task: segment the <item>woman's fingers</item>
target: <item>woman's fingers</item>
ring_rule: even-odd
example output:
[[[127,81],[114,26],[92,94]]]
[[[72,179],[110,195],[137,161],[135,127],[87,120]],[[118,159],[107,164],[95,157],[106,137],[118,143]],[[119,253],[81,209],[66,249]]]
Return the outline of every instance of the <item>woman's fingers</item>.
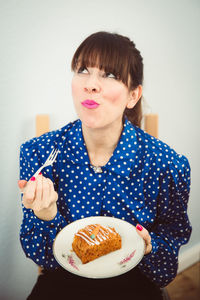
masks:
[[[149,245],[146,245],[145,255],[150,253],[152,250],[152,244],[147,244]]]
[[[27,182],[26,180],[18,180],[18,186],[20,189],[20,190],[24,188],[26,186]]]
[[[54,189],[54,185],[52,181],[51,180],[47,178],[48,184],[49,184],[50,192],[51,203],[52,203],[56,202],[58,198],[58,194],[56,193]]]
[[[148,231],[146,230],[148,229],[146,229],[139,224],[137,224],[136,229],[138,233],[144,240],[146,245],[145,254],[147,254],[151,252],[152,248],[151,241],[151,237]]]
[[[50,179],[43,177],[43,181],[42,182],[43,186],[42,193],[42,200],[40,203],[41,205],[35,209],[35,207],[33,208],[35,215],[39,218],[43,220],[51,220],[56,216],[57,212],[57,207],[56,202],[58,198],[58,194],[55,192],[53,183]]]
[[[49,183],[50,179],[49,181],[47,178],[44,178],[43,183],[43,208],[48,208],[50,206],[51,202],[51,187]]]
[[[36,178],[34,177],[32,177],[27,183],[25,191],[23,197],[23,201],[24,203],[28,202],[28,204],[32,203],[33,202],[35,198],[36,186]]]
[[[38,212],[44,210],[42,209],[46,209],[50,208],[53,202],[56,202],[57,198],[57,193],[55,192],[53,182],[48,178],[43,177],[45,176],[39,175],[37,178],[36,194],[34,203],[33,208],[33,210]]]
[[[58,198],[58,195],[54,188],[53,182],[48,178],[46,178],[41,174],[36,178],[32,177],[26,185],[26,189],[25,189],[23,197],[23,202],[24,206],[28,209],[32,209],[37,217],[44,220],[50,220],[54,218],[57,212],[57,207],[56,202]],[[25,182],[20,182],[18,183],[19,187],[25,184]]]
[[[42,209],[43,203],[43,177],[41,174],[37,176],[36,181],[36,188],[34,204],[33,209],[38,211],[38,210]]]

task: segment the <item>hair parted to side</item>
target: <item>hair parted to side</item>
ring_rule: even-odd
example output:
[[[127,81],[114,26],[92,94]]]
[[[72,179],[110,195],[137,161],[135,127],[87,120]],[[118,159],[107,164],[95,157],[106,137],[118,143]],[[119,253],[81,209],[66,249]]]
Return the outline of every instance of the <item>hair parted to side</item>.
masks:
[[[116,33],[112,33],[101,31],[93,34],[86,38],[80,45],[76,51],[72,59],[71,67],[73,71],[76,71],[77,66],[82,67],[96,67],[107,72],[111,72],[120,80],[131,90],[135,89],[138,85],[142,85],[143,81],[143,59],[141,55],[139,50],[136,48],[134,43],[127,37],[120,35]],[[142,111],[142,102],[141,104],[142,96],[135,106],[131,109],[125,109],[124,114],[130,120],[132,124],[141,127]]]

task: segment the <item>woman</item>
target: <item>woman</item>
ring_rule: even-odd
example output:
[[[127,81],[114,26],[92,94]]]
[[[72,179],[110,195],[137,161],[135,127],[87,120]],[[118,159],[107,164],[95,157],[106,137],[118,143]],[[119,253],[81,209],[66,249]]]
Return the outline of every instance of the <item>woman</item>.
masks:
[[[27,187],[22,201],[24,214],[20,235],[21,243],[25,254],[44,269],[28,299],[57,298],[62,299],[62,293],[76,292],[76,296],[88,299],[109,296],[137,296],[141,299],[162,299],[160,288],[166,285],[176,276],[178,261],[178,253],[180,246],[188,242],[191,232],[191,228],[187,214],[187,203],[189,195],[190,177],[190,168],[187,159],[162,142],[147,134],[139,128],[142,115],[141,105],[143,76],[143,59],[133,43],[127,37],[106,32],[97,32],[88,37],[78,48],[72,60],[72,69],[74,73],[72,81],[72,96],[79,119],[62,128],[26,142],[21,147],[19,188]],[[73,275],[59,267],[52,253],[52,244],[58,232],[69,223],[82,218],[99,215],[111,216],[125,220],[136,226],[138,234],[144,239],[146,246],[144,257],[137,267],[123,275],[103,280],[88,279]],[[45,161],[52,148],[59,148],[59,154],[53,167],[45,168],[37,178],[31,177]]]

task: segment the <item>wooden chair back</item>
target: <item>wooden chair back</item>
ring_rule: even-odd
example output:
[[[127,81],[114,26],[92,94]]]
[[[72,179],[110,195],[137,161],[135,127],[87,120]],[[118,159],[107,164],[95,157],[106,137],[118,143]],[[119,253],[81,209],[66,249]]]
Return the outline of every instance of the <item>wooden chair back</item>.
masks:
[[[146,114],[144,117],[144,130],[151,135],[157,138],[158,138],[158,114]],[[36,115],[36,136],[39,136],[49,131],[50,129],[50,118],[48,114],[39,114],[41,115]]]

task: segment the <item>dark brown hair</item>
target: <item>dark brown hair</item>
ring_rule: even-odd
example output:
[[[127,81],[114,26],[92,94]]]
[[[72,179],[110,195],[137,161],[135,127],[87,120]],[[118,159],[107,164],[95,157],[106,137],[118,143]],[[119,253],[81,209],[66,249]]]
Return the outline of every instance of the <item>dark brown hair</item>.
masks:
[[[118,80],[120,80],[131,90],[135,89],[138,85],[142,85],[143,81],[143,59],[140,53],[136,48],[134,43],[127,37],[115,33],[103,32],[98,32],[91,35],[84,40],[78,48],[75,53],[72,60],[71,67],[74,72],[77,68],[77,65],[81,67],[97,67],[102,70],[115,74]],[[135,106],[131,109],[125,109],[124,114],[130,120],[132,124],[141,127],[142,112],[141,97]]]

